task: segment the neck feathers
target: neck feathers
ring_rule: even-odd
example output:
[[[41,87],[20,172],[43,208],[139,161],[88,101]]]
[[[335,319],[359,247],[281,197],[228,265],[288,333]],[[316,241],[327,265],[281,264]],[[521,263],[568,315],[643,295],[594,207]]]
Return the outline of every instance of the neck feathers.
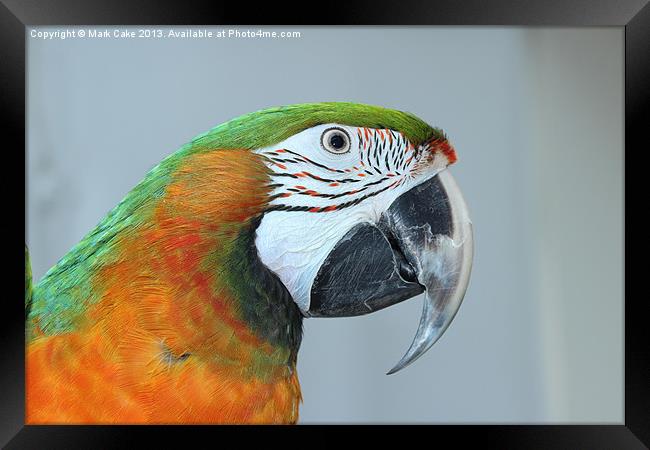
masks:
[[[274,367],[282,371],[294,367],[302,333],[302,316],[283,284],[259,259],[254,243],[255,230],[267,205],[270,188],[267,170],[257,155],[247,150],[232,149],[187,154],[181,159],[165,160],[146,177],[105,220],[51,270],[36,288],[29,321],[32,326],[32,335],[53,334],[100,325],[120,339],[122,335],[137,333],[142,339],[159,340],[172,355],[191,355],[224,365],[245,366],[259,375]]]

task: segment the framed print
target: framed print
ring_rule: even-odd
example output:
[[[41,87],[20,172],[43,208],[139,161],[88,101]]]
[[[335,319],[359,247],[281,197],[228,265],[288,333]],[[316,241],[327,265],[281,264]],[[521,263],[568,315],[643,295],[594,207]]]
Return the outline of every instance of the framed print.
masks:
[[[338,437],[344,425],[387,433],[411,430],[499,448],[642,448],[650,442],[647,352],[643,331],[642,296],[630,295],[629,238],[644,234],[629,230],[630,190],[627,158],[639,144],[647,110],[650,7],[643,2],[504,3],[453,3],[401,6],[329,8],[315,17],[266,16],[266,11],[164,2],[121,5],[61,2],[4,2],[2,8],[4,121],[11,155],[24,148],[25,302],[10,301],[5,330],[3,442],[8,448],[55,447],[121,446],[134,437],[211,439],[212,433],[237,433],[241,428],[202,425],[299,424],[299,431]],[[5,182],[8,200],[18,199],[11,176]],[[5,220],[8,237],[21,221]]]

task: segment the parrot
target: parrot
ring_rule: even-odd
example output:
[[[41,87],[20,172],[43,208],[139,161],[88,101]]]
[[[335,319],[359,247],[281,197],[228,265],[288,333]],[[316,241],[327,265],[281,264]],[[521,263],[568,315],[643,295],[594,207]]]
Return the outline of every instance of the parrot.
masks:
[[[303,399],[297,373],[297,358],[303,334],[303,319],[366,315],[424,293],[421,320],[410,348],[389,374],[399,371],[417,359],[440,338],[458,311],[468,286],[473,256],[473,231],[464,197],[447,167],[457,161],[457,153],[444,132],[408,112],[353,102],[320,102],[273,107],[239,116],[200,134],[159,162],[90,232],[33,285],[27,245],[25,291],[26,319],[26,424],[297,424]]]

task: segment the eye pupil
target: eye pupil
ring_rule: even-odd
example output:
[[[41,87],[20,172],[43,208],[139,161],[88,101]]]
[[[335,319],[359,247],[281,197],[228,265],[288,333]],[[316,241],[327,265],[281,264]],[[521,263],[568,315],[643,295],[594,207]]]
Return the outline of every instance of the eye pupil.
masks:
[[[345,139],[340,134],[336,133],[331,135],[329,141],[330,146],[336,149],[340,149],[344,147],[345,143]]]
[[[321,145],[323,149],[331,153],[338,154],[343,154],[349,151],[351,144],[351,140],[349,134],[344,130],[340,128],[330,128],[325,130],[321,136]]]

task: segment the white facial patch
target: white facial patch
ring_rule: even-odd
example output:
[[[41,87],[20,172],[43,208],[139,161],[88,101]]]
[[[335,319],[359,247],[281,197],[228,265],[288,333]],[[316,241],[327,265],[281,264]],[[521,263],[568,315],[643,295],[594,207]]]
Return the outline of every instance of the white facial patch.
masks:
[[[416,149],[402,134],[395,131],[353,127],[337,124],[323,124],[303,131],[275,145],[257,150],[273,173],[271,182],[274,186],[269,207],[256,231],[256,245],[261,261],[279,277],[303,313],[309,311],[311,287],[320,267],[339,240],[354,226],[361,223],[376,223],[396,198],[444,169],[448,163],[445,158],[430,158],[428,147]],[[322,145],[322,138],[331,136],[333,128],[342,131],[349,137],[349,151],[334,154],[331,147]],[[423,159],[427,157],[432,161],[423,171]],[[341,138],[332,144],[340,145]]]

